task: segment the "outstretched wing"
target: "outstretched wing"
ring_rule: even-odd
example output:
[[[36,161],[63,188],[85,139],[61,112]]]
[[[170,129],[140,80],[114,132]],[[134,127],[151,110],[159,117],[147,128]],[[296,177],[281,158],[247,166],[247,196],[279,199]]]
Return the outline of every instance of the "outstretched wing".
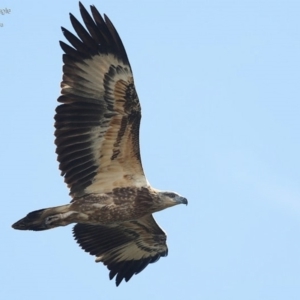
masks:
[[[141,162],[139,146],[139,127],[141,116],[141,110],[139,100],[135,88],[131,68],[122,42],[116,30],[110,20],[104,14],[104,20],[95,7],[91,6],[92,18],[81,3],[79,3],[81,15],[87,31],[71,13],[70,16],[71,22],[78,36],[78,38],[63,27],[62,31],[72,47],[60,41],[60,44],[64,52],[63,59],[63,80],[61,84],[61,95],[58,99],[62,104],[57,107],[55,118],[55,132],[59,167],[70,189],[70,193],[73,197],[91,193],[102,193],[110,191],[115,187],[134,186],[143,186],[147,185]]]
[[[135,221],[131,221],[125,222],[118,226],[110,227],[97,225],[77,224],[74,226],[73,235],[81,247],[92,255],[96,255],[96,262],[103,262],[110,271],[109,277],[112,279],[116,276],[116,285],[118,286],[124,278],[127,283],[133,275],[141,272],[148,264],[158,261],[161,256],[167,256],[168,250],[166,243],[166,235],[155,221],[152,215],[148,215]]]

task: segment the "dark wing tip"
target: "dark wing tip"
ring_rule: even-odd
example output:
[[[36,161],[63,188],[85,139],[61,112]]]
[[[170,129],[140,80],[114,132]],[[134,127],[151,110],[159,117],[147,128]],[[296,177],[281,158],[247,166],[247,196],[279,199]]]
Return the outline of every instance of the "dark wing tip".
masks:
[[[79,1],[79,7],[84,26],[82,25],[72,13],[69,14],[72,25],[77,35],[76,36],[63,27],[61,28],[64,35],[69,42],[83,57],[96,55],[98,53],[112,53],[126,64],[130,66],[126,51],[120,37],[112,23],[105,14],[103,18],[95,6],[90,5],[91,15],[86,9],[83,4]],[[63,49],[67,55],[68,53],[63,47]]]
[[[125,261],[121,262],[108,264],[107,267],[110,271],[109,276],[110,280],[111,280],[116,276],[115,282],[118,287],[123,280],[124,278],[127,283],[131,278],[132,276],[139,273],[146,268],[147,265],[151,262],[151,258],[143,258],[145,259],[137,260]]]
[[[123,279],[127,282],[130,280],[133,275],[136,275],[143,271],[150,263],[154,263],[158,261],[160,257],[164,257],[168,255],[168,250],[165,251],[160,253],[158,253],[154,256],[147,257],[139,260],[133,260],[120,262],[114,263],[116,262],[108,263],[106,267],[110,270],[109,277],[111,281],[116,275],[115,283],[116,281],[116,286],[119,286]]]

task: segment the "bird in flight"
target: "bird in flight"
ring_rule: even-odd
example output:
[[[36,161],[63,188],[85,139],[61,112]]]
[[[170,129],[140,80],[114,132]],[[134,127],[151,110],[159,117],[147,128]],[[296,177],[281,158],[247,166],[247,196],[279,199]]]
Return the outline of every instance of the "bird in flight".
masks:
[[[102,262],[110,270],[109,279],[116,277],[116,286],[124,279],[127,283],[134,274],[138,274],[148,265],[167,255],[166,234],[158,225],[153,217],[153,213],[178,204],[187,204],[187,199],[174,192],[159,190],[151,187],[145,176],[141,161],[139,142],[139,129],[141,117],[141,107],[135,87],[131,67],[123,44],[111,21],[106,15],[102,17],[96,8],[91,5],[91,16],[79,1],[80,11],[85,27],[70,13],[70,19],[77,36],[62,27],[63,34],[70,44],[59,42],[63,52],[63,77],[61,85],[61,95],[58,99],[59,104],[56,109],[55,120],[55,144],[61,174],[69,188],[72,200],[69,204],[34,211],[12,225],[13,229],[41,231],[74,223],[73,236],[82,249],[96,257],[96,262]]]

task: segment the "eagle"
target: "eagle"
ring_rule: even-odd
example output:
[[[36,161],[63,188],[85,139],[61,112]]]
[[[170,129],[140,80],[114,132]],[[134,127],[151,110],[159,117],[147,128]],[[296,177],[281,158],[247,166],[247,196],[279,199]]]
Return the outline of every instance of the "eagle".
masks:
[[[134,83],[132,71],[124,46],[114,26],[107,16],[102,17],[95,6],[91,6],[91,15],[79,1],[79,8],[85,27],[70,13],[70,19],[77,36],[62,27],[62,32],[70,44],[60,41],[60,45],[63,51],[63,78],[61,84],[61,94],[58,99],[59,104],[56,109],[55,120],[55,139],[57,158],[62,175],[69,188],[72,199],[70,204],[33,211],[12,225],[13,229],[40,231],[74,223],[73,236],[82,249],[96,257],[96,262],[102,262],[110,270],[109,279],[116,278],[117,287],[123,280],[129,281],[134,274],[138,274],[149,264],[157,261],[168,254],[166,235],[153,218],[153,213],[178,204],[188,204],[187,199],[174,192],[159,190],[151,187],[145,176],[141,161],[139,142],[139,129],[141,117],[141,107]]]

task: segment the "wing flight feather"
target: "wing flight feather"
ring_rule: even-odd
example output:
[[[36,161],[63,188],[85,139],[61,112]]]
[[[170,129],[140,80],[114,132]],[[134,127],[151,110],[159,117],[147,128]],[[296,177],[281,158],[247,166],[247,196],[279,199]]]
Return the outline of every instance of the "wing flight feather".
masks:
[[[96,261],[104,263],[110,271],[110,280],[116,276],[116,284],[119,285],[124,278],[126,282],[134,275],[139,273],[149,264],[158,261],[160,257],[167,256],[168,252],[166,241],[166,235],[162,229],[157,225],[152,215],[148,215],[135,221],[131,221],[125,222],[118,226],[111,227],[98,225],[78,224],[74,225],[73,233],[75,238],[81,247],[92,255],[96,255]]]
[[[131,69],[124,46],[117,32],[108,17],[102,17],[95,7],[91,6],[92,18],[80,2],[80,9],[86,30],[74,16],[70,14],[71,23],[78,37],[62,27],[64,35],[72,46],[59,42],[65,54],[63,56],[63,79],[61,85],[61,96],[57,99],[61,104],[56,108],[55,123],[55,131],[58,159],[61,172],[70,189],[70,194],[74,197],[92,193],[103,193],[111,191],[115,187],[135,186],[139,187],[147,185],[141,162],[139,146],[139,128],[141,116],[141,110],[139,100],[136,92]]]

